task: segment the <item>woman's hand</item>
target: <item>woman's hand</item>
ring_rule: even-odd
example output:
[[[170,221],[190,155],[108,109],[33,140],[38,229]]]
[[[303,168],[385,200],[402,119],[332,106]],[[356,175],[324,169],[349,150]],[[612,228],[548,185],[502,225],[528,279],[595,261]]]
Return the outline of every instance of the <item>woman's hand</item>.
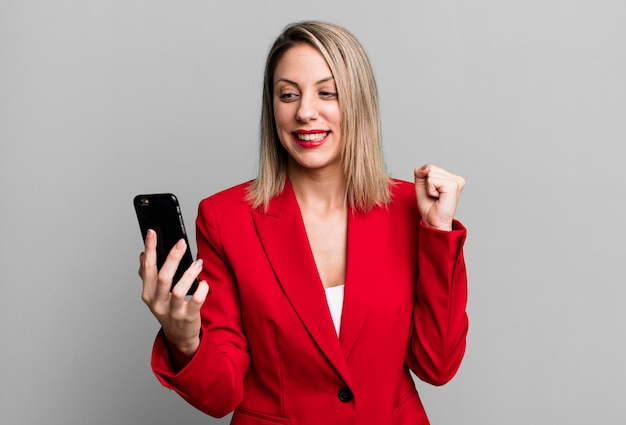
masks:
[[[200,341],[201,318],[200,311],[210,289],[205,281],[200,282],[196,291],[189,299],[185,296],[202,269],[202,260],[195,261],[171,290],[172,280],[180,261],[186,250],[186,244],[184,240],[180,240],[171,250],[161,269],[157,272],[156,259],[156,251],[157,237],[154,231],[148,230],[145,242],[145,251],[140,256],[140,263],[139,274],[143,281],[142,299],[160,323],[170,347],[177,351],[174,357],[182,357],[191,358],[198,348]]]
[[[422,221],[425,226],[447,231],[452,230],[452,223],[461,192],[465,184],[465,180],[461,177],[452,174],[443,169],[430,164],[427,164],[421,167],[415,168],[414,172],[415,176],[415,186],[418,208]]]

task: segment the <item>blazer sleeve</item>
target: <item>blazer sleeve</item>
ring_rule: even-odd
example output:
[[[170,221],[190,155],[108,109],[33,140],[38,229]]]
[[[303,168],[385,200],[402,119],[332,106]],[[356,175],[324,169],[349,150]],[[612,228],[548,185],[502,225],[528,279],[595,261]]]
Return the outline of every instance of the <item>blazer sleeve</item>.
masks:
[[[442,385],[451,380],[458,370],[465,351],[468,320],[466,312],[467,296],[467,281],[465,263],[463,253],[463,246],[466,236],[466,230],[460,222],[454,221],[452,231],[447,232],[425,227],[422,223],[419,224],[417,253],[419,272],[417,283],[413,325],[409,342],[409,350],[407,354],[407,363],[411,370],[422,380],[435,385]]]
[[[153,348],[152,367],[155,374],[163,385],[175,391],[187,401],[200,410],[214,417],[222,417],[234,410],[243,400],[243,380],[250,363],[247,340],[243,332],[239,296],[235,278],[221,247],[219,229],[210,199],[201,202],[196,223],[196,233],[198,252],[198,257],[203,259],[204,267],[199,279],[209,282],[209,294],[201,310],[202,320],[202,330],[200,346],[191,360],[183,369],[176,371],[172,366],[168,352],[167,343],[162,332],[158,334]]]

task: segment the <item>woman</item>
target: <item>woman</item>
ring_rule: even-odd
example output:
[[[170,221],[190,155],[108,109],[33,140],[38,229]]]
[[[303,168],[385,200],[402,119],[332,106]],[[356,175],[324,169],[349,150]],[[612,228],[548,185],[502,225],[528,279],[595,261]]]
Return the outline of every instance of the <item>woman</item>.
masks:
[[[169,293],[173,273],[186,247],[181,240],[158,273],[155,266],[156,235],[150,231],[139,263],[144,286],[142,297],[162,326],[153,348],[152,367],[159,380],[206,414],[220,417],[234,410],[232,424],[425,424],[429,423],[409,371],[437,386],[453,378],[463,357],[468,323],[465,311],[467,288],[462,248],[466,230],[453,218],[464,180],[430,164],[415,169],[415,183],[390,179],[383,170],[376,87],[367,56],[353,36],[341,27],[321,22],[300,22],[287,27],[271,48],[265,70],[262,119],[260,172],[256,180],[223,191],[201,202],[197,222],[198,259]],[[190,300],[184,297],[196,276],[202,281]]]

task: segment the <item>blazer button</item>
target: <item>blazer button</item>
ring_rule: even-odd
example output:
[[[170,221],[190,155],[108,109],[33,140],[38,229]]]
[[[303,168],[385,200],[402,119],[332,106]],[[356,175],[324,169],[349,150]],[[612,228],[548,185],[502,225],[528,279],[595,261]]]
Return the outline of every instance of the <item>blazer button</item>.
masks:
[[[354,397],[354,396],[351,390],[347,387],[344,387],[339,390],[338,395],[340,401],[346,403],[351,401]]]

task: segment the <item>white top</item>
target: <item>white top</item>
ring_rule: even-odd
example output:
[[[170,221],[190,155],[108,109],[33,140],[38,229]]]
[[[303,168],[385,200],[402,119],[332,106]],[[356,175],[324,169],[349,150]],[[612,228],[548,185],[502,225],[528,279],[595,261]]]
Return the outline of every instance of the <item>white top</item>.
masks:
[[[339,336],[340,330],[341,319],[343,307],[344,293],[344,285],[338,285],[338,286],[327,288],[325,288],[326,298],[337,335]]]

